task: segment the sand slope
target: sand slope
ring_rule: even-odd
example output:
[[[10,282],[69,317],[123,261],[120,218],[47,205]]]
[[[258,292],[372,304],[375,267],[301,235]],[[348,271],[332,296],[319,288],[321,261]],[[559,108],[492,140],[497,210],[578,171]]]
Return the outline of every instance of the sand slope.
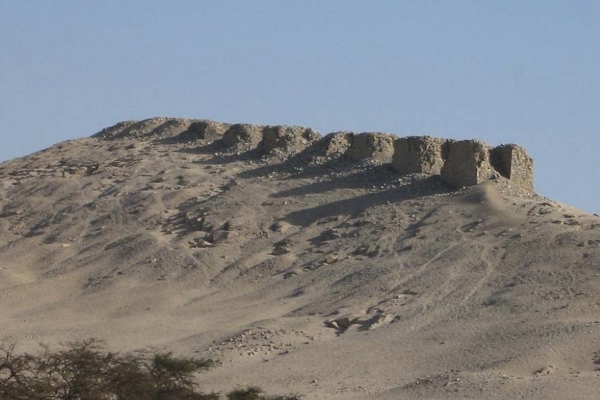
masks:
[[[225,149],[211,138],[183,137],[190,120],[149,121],[150,128],[108,138],[98,136],[62,143],[32,155],[0,164],[0,336],[24,349],[93,336],[105,339],[113,350],[153,346],[220,360],[223,364],[200,377],[205,390],[225,390],[248,384],[258,384],[271,393],[303,393],[307,399],[446,399],[461,398],[596,399],[600,394],[600,218],[521,190],[502,178],[459,191],[449,189],[436,175],[399,175],[387,164],[352,161],[343,157],[318,160]]]

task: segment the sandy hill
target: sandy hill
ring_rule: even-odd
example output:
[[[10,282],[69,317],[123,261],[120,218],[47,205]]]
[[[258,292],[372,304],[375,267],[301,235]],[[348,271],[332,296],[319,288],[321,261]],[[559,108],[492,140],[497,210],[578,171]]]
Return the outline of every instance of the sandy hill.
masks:
[[[222,365],[201,376],[204,390],[224,390],[257,383],[271,393],[302,393],[308,399],[504,399],[595,399],[600,397],[600,218],[536,195],[533,190],[532,162],[522,148],[512,145],[492,147],[477,141],[454,141],[428,137],[399,138],[389,134],[340,132],[322,136],[310,128],[218,123],[206,120],[158,118],[120,123],[88,138],[61,143],[35,154],[0,164],[0,336],[24,349],[93,336],[106,340],[111,348],[121,350],[152,346],[219,360]]]

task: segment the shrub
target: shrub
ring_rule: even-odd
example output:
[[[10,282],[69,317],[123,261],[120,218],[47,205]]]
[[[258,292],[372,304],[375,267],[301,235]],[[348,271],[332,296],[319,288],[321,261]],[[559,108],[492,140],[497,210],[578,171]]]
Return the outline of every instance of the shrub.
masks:
[[[0,399],[21,400],[186,400],[219,400],[218,394],[205,394],[197,391],[197,387],[194,377],[195,372],[208,368],[214,363],[210,360],[200,360],[176,357],[167,352],[139,353],[120,354],[106,351],[98,340],[91,339],[83,341],[68,343],[66,349],[53,352],[46,347],[40,355],[15,354],[14,345],[0,348]]]
[[[198,390],[195,373],[210,368],[216,363],[212,360],[177,357],[170,352],[144,352],[122,353],[106,351],[101,341],[93,339],[68,343],[62,350],[52,351],[46,346],[39,355],[23,354],[16,354],[14,345],[0,347],[0,400],[220,400],[219,393],[203,393]],[[245,389],[238,389],[227,394],[228,400],[298,400],[299,396],[265,396],[260,388],[252,387]]]

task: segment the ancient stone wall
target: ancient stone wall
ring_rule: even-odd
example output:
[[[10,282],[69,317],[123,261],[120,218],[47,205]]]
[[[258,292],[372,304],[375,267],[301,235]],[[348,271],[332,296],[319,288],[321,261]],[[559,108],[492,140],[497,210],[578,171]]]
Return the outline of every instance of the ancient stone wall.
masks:
[[[235,124],[230,126],[228,130],[223,135],[222,140],[226,147],[233,147],[239,150],[247,150],[256,148],[262,140],[262,136],[263,126],[246,124]]]
[[[277,151],[285,153],[295,153],[304,149],[314,142],[318,141],[322,136],[310,128],[295,126],[267,126],[263,128],[262,135],[261,150],[267,153],[272,153]]]
[[[221,138],[224,134],[231,126],[231,124],[217,122],[210,120],[200,120],[191,123],[186,131],[182,135],[182,139],[187,140],[204,140],[213,141]]]
[[[391,161],[394,151],[394,141],[396,137],[390,134],[380,133],[363,133],[359,134],[354,134],[352,138],[352,142],[345,154],[350,160],[357,161],[361,161],[366,160],[386,163]]]
[[[486,144],[477,140],[464,140],[460,141],[448,140],[443,146],[442,156],[445,161],[441,170],[441,175],[445,182],[452,187],[457,188],[465,186],[473,186],[490,179],[494,171],[490,162],[490,147]]]
[[[321,141],[320,146],[320,155],[327,157],[336,157],[345,154],[352,144],[355,134],[351,132],[335,132],[326,135]]]
[[[514,144],[508,144],[495,147],[490,154],[490,161],[495,170],[507,179],[509,179],[519,186],[526,189],[533,190],[533,160],[522,147]]]
[[[395,140],[394,145],[394,152],[392,160],[392,164],[395,170],[403,174],[418,173],[440,174],[443,164],[442,151],[442,147],[445,142],[444,139],[435,138],[427,136],[411,136]]]
[[[390,163],[399,174],[421,173],[440,176],[450,186],[454,188],[477,185],[494,177],[503,177],[515,185],[526,190],[533,191],[533,162],[522,147],[512,144],[503,145],[493,148],[478,140],[449,140],[425,136],[400,137],[384,133],[369,133],[337,132],[321,137],[319,133],[310,128],[295,126],[269,126],[245,124],[230,124],[207,120],[196,120],[159,117],[138,121],[121,122],[98,133],[94,137],[103,140],[134,139],[144,140],[152,138],[168,139],[172,142],[200,140],[206,143],[218,142],[222,147],[239,153],[254,150],[259,154],[287,156],[307,150],[308,160],[318,163],[337,158],[341,158],[351,162],[372,162],[380,164]]]

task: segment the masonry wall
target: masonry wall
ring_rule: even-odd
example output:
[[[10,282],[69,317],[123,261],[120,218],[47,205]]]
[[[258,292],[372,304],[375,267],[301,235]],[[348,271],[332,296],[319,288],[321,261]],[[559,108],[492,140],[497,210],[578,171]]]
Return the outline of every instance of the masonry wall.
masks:
[[[514,144],[505,144],[492,149],[491,154],[491,163],[495,170],[507,179],[509,179],[519,186],[526,189],[533,190],[533,161],[522,147]]]
[[[446,141],[442,139],[425,136],[413,136],[396,139],[394,143],[394,152],[392,160],[392,164],[395,170],[404,174],[417,173],[440,174],[443,165],[442,148]]]
[[[305,161],[321,157],[327,160],[340,158],[350,162],[371,162],[381,164],[391,163],[392,167],[400,174],[420,173],[440,176],[450,186],[454,188],[477,185],[494,177],[502,176],[525,190],[533,191],[533,161],[522,147],[512,144],[501,145],[493,148],[478,140],[450,140],[424,136],[399,137],[384,133],[371,133],[335,132],[322,137],[319,133],[310,128],[295,126],[269,126],[246,124],[230,124],[207,120],[194,120],[158,117],[140,121],[126,121],[105,129],[93,136],[101,140],[116,140],[129,139],[142,140],[158,138],[162,140],[185,141],[201,140],[205,143],[217,142],[220,146],[239,153],[249,151],[285,157],[306,151]]]

